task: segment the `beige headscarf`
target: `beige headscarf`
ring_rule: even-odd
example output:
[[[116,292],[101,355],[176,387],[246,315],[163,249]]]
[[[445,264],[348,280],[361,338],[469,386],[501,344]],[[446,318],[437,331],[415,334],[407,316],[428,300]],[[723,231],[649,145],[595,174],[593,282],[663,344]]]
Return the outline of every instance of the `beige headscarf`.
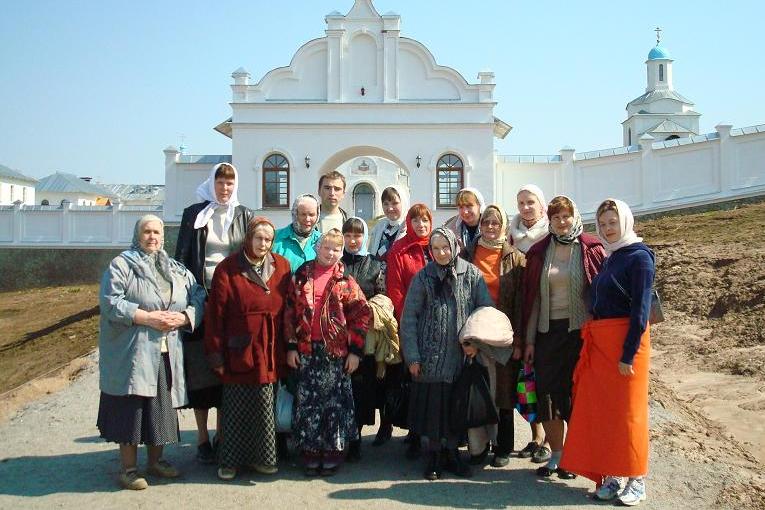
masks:
[[[500,217],[500,233],[498,238],[493,241],[486,240],[483,233],[478,237],[478,244],[488,249],[497,250],[502,248],[507,239],[507,229],[508,219],[503,209],[498,204],[491,204],[485,208],[481,216],[481,222],[487,214],[487,213],[494,212]]]
[[[624,201],[612,198],[607,199],[616,203],[617,213],[620,221],[621,235],[619,239],[613,243],[609,243],[601,232],[596,217],[596,231],[608,255],[623,247],[643,241],[643,239],[636,234],[634,230],[634,218],[631,209]]]

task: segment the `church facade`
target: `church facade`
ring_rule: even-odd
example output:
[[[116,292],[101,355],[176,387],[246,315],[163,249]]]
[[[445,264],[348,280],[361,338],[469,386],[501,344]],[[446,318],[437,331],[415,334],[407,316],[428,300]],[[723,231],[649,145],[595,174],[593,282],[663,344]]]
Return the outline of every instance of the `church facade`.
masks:
[[[300,193],[317,193],[318,176],[336,169],[348,180],[342,208],[367,219],[381,215],[380,193],[387,185],[398,184],[409,191],[409,203],[422,202],[432,208],[437,222],[455,214],[454,199],[459,188],[474,186],[491,202],[499,202],[513,212],[517,188],[528,181],[540,185],[548,196],[567,194],[577,201],[584,216],[590,219],[599,201],[608,195],[623,198],[638,212],[651,212],[765,192],[765,126],[735,129],[721,122],[715,133],[699,134],[699,114],[692,103],[673,88],[672,58],[659,40],[646,59],[646,92],[627,104],[623,147],[580,153],[569,147],[548,156],[502,156],[494,153],[494,139],[507,136],[512,126],[495,116],[495,75],[484,70],[471,83],[455,70],[439,64],[429,50],[418,41],[400,36],[401,19],[396,13],[378,14],[371,0],[356,0],[348,14],[333,12],[326,16],[326,35],[303,44],[286,67],[275,68],[256,80],[242,67],[233,72],[231,116],[214,128],[231,139],[231,155],[187,155],[174,147],[165,148],[165,221],[179,222],[183,208],[196,201],[195,190],[215,162],[231,161],[240,172],[239,201],[271,218],[279,225],[290,222],[290,203]]]

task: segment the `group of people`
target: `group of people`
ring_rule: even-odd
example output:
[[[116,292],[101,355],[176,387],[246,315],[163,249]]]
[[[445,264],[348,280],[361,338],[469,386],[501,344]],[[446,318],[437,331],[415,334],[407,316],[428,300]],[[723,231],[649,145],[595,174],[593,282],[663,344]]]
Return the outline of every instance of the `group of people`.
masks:
[[[424,459],[424,478],[438,480],[444,470],[466,478],[476,465],[506,466],[515,450],[514,411],[519,401],[519,378],[535,375],[537,405],[530,424],[532,441],[516,454],[540,464],[537,476],[570,479],[582,474],[596,483],[595,498],[634,505],[645,499],[648,449],[648,361],[650,353],[649,317],[655,267],[653,254],[634,231],[633,215],[625,202],[608,198],[596,210],[596,236],[585,232],[576,204],[566,195],[547,201],[538,186],[526,185],[517,192],[518,214],[510,218],[500,204],[487,205],[478,189],[465,188],[456,195],[457,216],[437,227],[426,204],[406,205],[406,192],[392,185],[381,194],[384,215],[370,231],[365,221],[340,209],[346,181],[338,171],[321,176],[318,195],[300,194],[291,206],[292,222],[281,229],[238,203],[236,167],[221,162],[196,192],[202,201],[184,210],[174,260],[163,249],[164,222],[148,214],[136,223],[133,245],[112,261],[101,284],[100,399],[97,425],[104,439],[120,444],[120,484],[130,490],[149,486],[137,467],[137,445],[148,445],[148,475],[165,478],[178,477],[178,470],[161,457],[163,445],[179,441],[177,408],[193,408],[197,425],[197,460],[218,465],[218,478],[232,481],[242,468],[273,475],[290,439],[302,458],[306,476],[332,476],[344,462],[361,459],[361,428],[381,420],[372,446],[389,442],[394,425],[408,429],[406,456]],[[499,422],[462,431],[452,425],[455,384],[469,362],[484,366]],[[459,334],[471,316],[489,308],[499,314],[513,332],[501,347]],[[287,388],[294,396],[290,433],[277,432],[277,397]],[[218,409],[215,438],[208,436],[208,410]],[[465,442],[469,455],[464,459],[458,448]]]

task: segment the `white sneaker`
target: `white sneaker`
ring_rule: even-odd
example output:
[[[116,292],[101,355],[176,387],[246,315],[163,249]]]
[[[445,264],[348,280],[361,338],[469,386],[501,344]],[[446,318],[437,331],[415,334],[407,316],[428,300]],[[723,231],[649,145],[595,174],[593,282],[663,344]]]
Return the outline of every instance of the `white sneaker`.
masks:
[[[617,497],[622,489],[622,479],[618,477],[607,477],[602,485],[595,491],[594,499],[601,501],[610,501]]]
[[[619,501],[626,506],[636,506],[642,501],[646,500],[646,492],[644,478],[630,478],[622,492],[619,495]]]

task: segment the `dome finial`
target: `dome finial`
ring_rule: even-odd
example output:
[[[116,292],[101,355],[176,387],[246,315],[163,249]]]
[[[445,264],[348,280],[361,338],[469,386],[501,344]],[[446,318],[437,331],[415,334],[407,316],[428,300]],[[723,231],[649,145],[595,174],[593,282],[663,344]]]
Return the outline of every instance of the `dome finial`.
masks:
[[[660,27],[656,27],[655,31],[656,33],[656,45],[659,46],[662,29]]]

